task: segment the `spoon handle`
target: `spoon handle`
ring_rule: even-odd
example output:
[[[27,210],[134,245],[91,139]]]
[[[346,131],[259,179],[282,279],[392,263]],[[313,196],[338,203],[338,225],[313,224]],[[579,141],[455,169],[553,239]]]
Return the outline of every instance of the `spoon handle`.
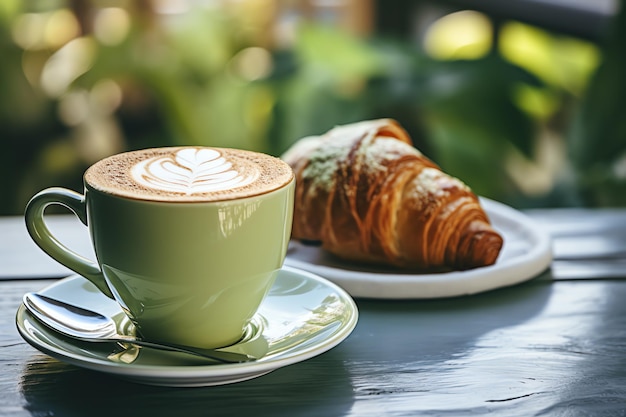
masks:
[[[23,298],[23,303],[27,310],[41,323],[56,332],[75,339],[87,342],[107,342],[111,343],[120,342],[161,350],[186,353],[224,363],[238,363],[251,361],[258,358],[248,354],[223,350],[198,348],[176,345],[167,345],[149,341],[129,335],[119,334],[115,323],[110,317],[40,294],[34,293],[26,293]]]
[[[183,346],[169,344],[165,345],[136,338],[129,338],[121,337],[115,341],[126,343],[130,343],[139,346],[167,351],[178,352],[189,354],[214,360],[225,363],[235,363],[248,362],[256,359],[246,354],[210,349],[206,349]],[[112,339],[108,339],[108,341],[112,341]]]

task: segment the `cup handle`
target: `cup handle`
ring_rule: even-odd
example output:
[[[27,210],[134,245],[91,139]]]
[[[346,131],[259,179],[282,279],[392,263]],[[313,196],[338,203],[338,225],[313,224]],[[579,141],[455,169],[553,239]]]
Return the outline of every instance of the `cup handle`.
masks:
[[[40,248],[55,260],[86,278],[108,297],[114,299],[112,294],[97,263],[91,261],[69,249],[52,235],[44,220],[44,210],[50,205],[60,205],[69,209],[80,219],[83,224],[87,225],[87,213],[84,195],[64,188],[55,187],[43,190],[34,196],[27,204],[25,214],[26,226],[31,237]]]

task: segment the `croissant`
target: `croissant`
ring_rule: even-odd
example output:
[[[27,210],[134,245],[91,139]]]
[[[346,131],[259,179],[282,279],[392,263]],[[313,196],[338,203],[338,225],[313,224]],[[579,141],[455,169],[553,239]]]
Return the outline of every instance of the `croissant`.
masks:
[[[393,119],[379,119],[335,127],[323,135],[307,137],[296,142],[282,157],[294,170],[296,177],[296,193],[292,239],[321,243],[323,249],[345,260],[423,270],[463,270],[494,264],[503,245],[503,237],[494,230],[476,195],[461,181],[442,172],[438,166],[419,152],[413,145],[407,132]]]

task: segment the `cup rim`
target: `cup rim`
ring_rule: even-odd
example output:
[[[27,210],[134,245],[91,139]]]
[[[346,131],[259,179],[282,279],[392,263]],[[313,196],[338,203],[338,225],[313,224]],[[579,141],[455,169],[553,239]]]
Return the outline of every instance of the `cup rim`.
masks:
[[[292,168],[284,160],[265,153],[242,149],[206,146],[195,146],[176,146],[149,148],[119,153],[102,159],[91,165],[83,175],[83,183],[86,190],[130,200],[137,200],[149,202],[159,202],[171,204],[204,203],[235,201],[250,197],[252,198],[272,193],[287,187],[295,181],[295,174]],[[241,161],[246,165],[251,162],[259,167],[259,172],[263,172],[271,181],[260,179],[260,187],[254,187],[245,185],[234,187],[230,190],[221,190],[189,193],[169,191],[159,194],[158,188],[154,193],[152,187],[136,182],[131,177],[130,171],[136,164],[152,158],[171,158],[182,149],[208,149],[217,151],[230,162]],[[99,175],[105,175],[109,168],[108,163],[117,158],[120,169],[126,171],[128,179],[117,180],[113,177],[109,177],[101,181],[93,181]],[[275,164],[277,168],[275,172],[269,166]],[[148,157],[144,157],[146,151],[153,153]],[[133,154],[143,154],[139,158]],[[125,187],[130,184],[130,189]]]
[[[281,192],[291,187],[295,187],[296,180],[294,176],[290,181],[277,188],[261,193],[233,198],[206,200],[187,200],[181,201],[160,199],[140,198],[128,195],[117,194],[96,188],[84,179],[83,182],[85,190],[85,195],[94,193],[111,198],[132,202],[150,204],[160,204],[169,206],[180,205],[208,205],[236,203],[262,198]]]

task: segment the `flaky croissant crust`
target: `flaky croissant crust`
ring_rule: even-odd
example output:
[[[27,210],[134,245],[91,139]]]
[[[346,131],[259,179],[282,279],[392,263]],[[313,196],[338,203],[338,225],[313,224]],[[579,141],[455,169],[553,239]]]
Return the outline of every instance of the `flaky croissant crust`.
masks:
[[[461,181],[442,172],[439,167],[413,147],[409,135],[395,120],[379,119],[336,127],[323,135],[304,138],[297,142],[283,155],[283,159],[291,165],[296,175],[296,190],[294,220],[291,238],[309,241],[319,241],[324,249],[346,260],[428,270],[444,268],[466,269],[489,265],[495,263],[504,240],[492,227],[475,194]]]

